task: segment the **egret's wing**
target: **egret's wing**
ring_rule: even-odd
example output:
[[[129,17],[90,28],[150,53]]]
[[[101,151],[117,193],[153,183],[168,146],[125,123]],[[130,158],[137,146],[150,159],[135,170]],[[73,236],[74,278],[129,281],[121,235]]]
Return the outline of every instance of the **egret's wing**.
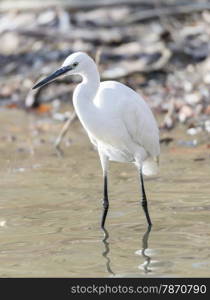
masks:
[[[160,152],[159,139],[159,130],[155,119],[153,115],[151,110],[143,98],[134,92],[131,99],[127,101],[126,111],[124,111],[124,119],[125,125],[130,135],[135,142],[140,145],[143,146],[146,151],[152,156],[158,156]]]
[[[151,156],[158,156],[160,151],[159,144],[159,131],[154,117],[151,110],[143,98],[134,91],[125,85],[118,82],[112,81],[106,81],[100,84],[100,92],[96,100],[96,104],[103,108],[104,112],[106,110],[108,115],[112,118],[116,118],[119,122],[119,130],[124,126],[132,140],[136,143],[143,147]]]

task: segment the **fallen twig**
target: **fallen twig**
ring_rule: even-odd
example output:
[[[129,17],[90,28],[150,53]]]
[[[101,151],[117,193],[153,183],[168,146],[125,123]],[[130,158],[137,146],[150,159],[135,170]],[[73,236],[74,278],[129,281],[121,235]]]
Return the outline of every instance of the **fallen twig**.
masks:
[[[156,1],[157,0],[101,0],[103,1],[97,0],[69,0],[63,1],[53,0],[39,1],[41,0],[35,1],[27,1],[21,0],[23,1],[3,1],[0,5],[0,10],[3,11],[13,9],[29,10],[30,9],[42,9],[48,7],[57,6],[61,6],[67,9],[75,10],[82,9],[92,9],[100,7],[128,5],[131,6],[141,6],[150,7],[155,5]],[[167,4],[168,0],[164,0],[164,4]],[[172,1],[176,3],[177,0]]]
[[[71,115],[69,112],[69,117],[67,121],[66,121],[59,134],[56,140],[54,145],[57,151],[59,151],[61,153],[60,145],[64,137],[69,129],[69,128],[73,121],[77,119],[77,116],[75,110]]]
[[[115,25],[126,25],[137,22],[145,21],[154,18],[158,18],[162,16],[176,15],[183,14],[188,14],[205,10],[209,10],[210,8],[210,4],[209,2],[206,2],[202,3],[192,3],[184,5],[176,5],[165,7],[153,8],[139,11],[133,14],[125,20]]]

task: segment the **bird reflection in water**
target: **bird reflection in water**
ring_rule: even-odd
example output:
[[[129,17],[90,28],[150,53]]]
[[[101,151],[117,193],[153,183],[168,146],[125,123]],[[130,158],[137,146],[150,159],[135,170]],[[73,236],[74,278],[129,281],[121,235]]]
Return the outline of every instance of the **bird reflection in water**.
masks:
[[[148,273],[153,271],[151,270],[153,269],[149,268],[151,261],[151,257],[145,253],[148,248],[148,245],[149,237],[151,230],[151,226],[148,226],[148,227],[142,238],[142,249],[135,252],[137,254],[143,256],[144,260],[144,263],[140,265],[139,264],[139,269],[143,269],[145,273]],[[104,228],[103,229],[104,236],[102,240],[102,241],[104,245],[104,252],[103,250],[102,255],[106,260],[106,268],[109,274],[110,274],[113,276],[117,275],[112,271],[111,264],[111,260],[109,256],[107,255],[110,253],[110,249],[108,239],[109,239],[109,235],[108,231]]]
[[[104,245],[104,252],[103,250],[102,255],[106,260],[106,268],[109,274],[111,274],[113,276],[116,274],[112,271],[111,266],[111,261],[108,255],[110,251],[108,239],[109,239],[109,235],[108,231],[104,228],[103,227],[104,236],[102,240],[102,241]]]
[[[151,230],[151,226],[148,226],[148,227],[142,238],[142,250],[139,250],[135,252],[137,254],[143,256],[144,260],[144,263],[140,265],[139,264],[139,269],[143,269],[145,273],[148,273],[153,271],[151,270],[153,269],[149,268],[151,261],[151,257],[147,254],[146,253],[147,248],[148,250],[148,245],[149,237]]]

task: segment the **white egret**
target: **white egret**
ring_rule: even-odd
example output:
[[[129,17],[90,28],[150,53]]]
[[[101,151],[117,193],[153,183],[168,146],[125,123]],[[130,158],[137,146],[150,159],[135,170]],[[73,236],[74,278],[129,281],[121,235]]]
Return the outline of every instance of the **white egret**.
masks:
[[[143,174],[148,175],[156,168],[155,159],[160,155],[159,135],[159,131],[154,117],[151,110],[142,97],[129,87],[119,82],[113,81],[108,81],[100,82],[100,77],[94,60],[85,53],[81,52],[77,52],[68,56],[65,60],[61,68],[36,84],[33,88],[38,88],[52,81],[63,74],[68,75],[78,74],[82,77],[82,81],[76,88],[73,95],[73,104],[78,117],[92,142],[98,150],[103,172],[104,183],[103,208],[103,212],[101,220],[101,227],[104,228],[106,218],[109,206],[108,193],[108,161],[130,162],[137,166],[140,178],[142,193],[142,206],[149,226],[152,225],[148,210],[147,201],[144,185]]]

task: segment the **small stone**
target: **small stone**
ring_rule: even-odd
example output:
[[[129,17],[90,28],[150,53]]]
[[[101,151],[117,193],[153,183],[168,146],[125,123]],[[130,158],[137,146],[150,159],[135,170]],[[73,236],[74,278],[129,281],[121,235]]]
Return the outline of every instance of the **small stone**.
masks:
[[[201,94],[197,92],[193,92],[195,93],[192,93],[185,95],[185,100],[188,104],[193,105],[194,105],[200,102],[202,98]]]
[[[37,19],[38,24],[41,25],[47,25],[53,21],[54,21],[55,17],[55,11],[51,10],[47,10],[49,11],[46,11],[40,14],[38,18]]]
[[[184,83],[184,88],[185,92],[189,92],[187,93],[192,92],[193,88],[193,86],[191,82],[187,81],[185,82]]]
[[[193,126],[191,129],[190,127],[187,131],[188,134],[191,135],[195,135],[201,132],[203,130],[199,127],[195,128]]]
[[[210,132],[210,120],[206,120],[204,126],[205,126],[205,130],[208,132]]]
[[[193,116],[193,112],[192,110],[189,106],[185,105],[181,108],[181,109],[179,113],[179,118],[180,122],[184,123],[187,119]]]
[[[204,113],[208,115],[210,115],[210,106],[209,104],[206,108]]]
[[[210,84],[210,73],[206,73],[208,74],[205,74],[203,80],[205,84]]]
[[[1,54],[7,55],[11,55],[15,53],[19,47],[19,40],[18,36],[14,33],[10,32],[6,32],[1,38]]]

